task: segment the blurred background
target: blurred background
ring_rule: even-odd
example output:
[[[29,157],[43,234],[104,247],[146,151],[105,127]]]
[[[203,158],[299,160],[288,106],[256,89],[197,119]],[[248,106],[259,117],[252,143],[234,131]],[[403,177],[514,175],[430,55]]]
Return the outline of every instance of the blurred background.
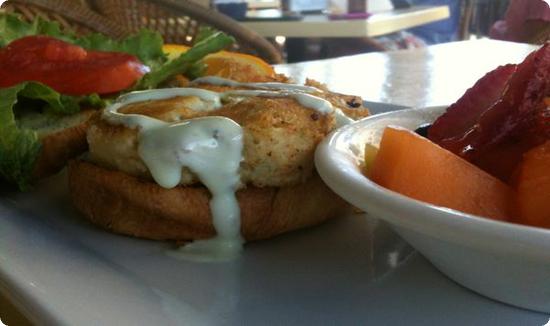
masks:
[[[61,21],[63,25],[83,32],[98,31],[114,37],[121,37],[143,28],[155,29],[161,33],[167,43],[192,44],[200,26],[208,25],[235,36],[237,42],[233,50],[258,55],[270,63],[295,62],[331,58],[368,52],[418,48],[441,43],[487,37],[511,41],[540,44],[548,39],[550,18],[549,0],[9,0],[3,4],[4,9],[22,14],[29,20],[36,16]]]

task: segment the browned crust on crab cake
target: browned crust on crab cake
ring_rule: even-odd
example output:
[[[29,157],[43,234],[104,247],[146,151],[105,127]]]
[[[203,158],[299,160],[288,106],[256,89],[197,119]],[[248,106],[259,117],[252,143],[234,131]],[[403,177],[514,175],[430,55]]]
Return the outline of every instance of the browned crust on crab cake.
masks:
[[[82,160],[70,162],[68,171],[70,192],[73,202],[89,221],[113,232],[144,238],[159,240],[191,240],[209,238],[215,235],[209,207],[210,193],[205,187],[180,186],[170,189],[165,189],[150,181],[140,179],[118,171],[110,170]],[[349,205],[330,190],[322,181],[318,175],[315,174],[304,183],[294,186],[277,188],[273,187],[258,188],[249,186],[236,192],[241,212],[241,232],[246,240],[258,240],[272,237],[282,233],[318,224],[330,218],[343,214],[349,209]]]

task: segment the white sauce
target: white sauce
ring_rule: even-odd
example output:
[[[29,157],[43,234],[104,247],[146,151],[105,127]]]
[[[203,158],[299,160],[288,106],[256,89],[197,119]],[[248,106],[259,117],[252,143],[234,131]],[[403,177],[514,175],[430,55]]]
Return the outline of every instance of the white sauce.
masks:
[[[197,79],[191,84],[206,83],[238,87],[258,88],[261,90],[233,90],[221,93],[195,88],[183,88],[161,89],[129,93],[119,98],[117,102],[105,109],[102,117],[114,124],[122,124],[130,128],[139,128],[138,144],[138,153],[156,182],[164,188],[175,188],[181,181],[182,168],[186,167],[193,172],[208,189],[212,195],[210,207],[217,236],[211,239],[196,241],[184,246],[171,255],[199,261],[216,261],[233,259],[240,254],[244,242],[240,233],[240,210],[235,193],[240,184],[239,167],[242,160],[243,144],[243,132],[240,126],[229,118],[212,116],[192,119],[176,123],[170,123],[140,114],[124,114],[117,111],[128,104],[152,100],[159,100],[182,96],[196,96],[209,103],[204,110],[214,110],[220,108],[222,99],[233,97],[292,97],[302,105],[323,114],[335,113],[338,126],[354,121],[345,115],[340,109],[335,109],[329,101],[307,93],[320,91],[315,87],[277,83],[241,83],[226,79],[211,76]]]
[[[115,124],[123,124],[131,128],[140,127],[144,129],[166,125],[166,122],[146,116],[137,114],[125,114],[117,112],[120,108],[129,104],[152,100],[160,100],[172,98],[180,96],[195,96],[200,98],[205,101],[212,102],[212,108],[215,109],[222,107],[220,97],[218,93],[202,89],[184,88],[173,88],[169,89],[161,89],[145,91],[141,91],[129,93],[122,96],[113,104],[104,110],[103,117],[108,121]]]
[[[194,89],[172,89],[168,90],[155,90],[128,94],[104,111],[103,116],[111,123],[124,125],[131,128],[139,128],[138,144],[138,152],[156,182],[164,188],[172,188],[178,185],[181,179],[182,167],[186,167],[196,174],[212,195],[210,207],[217,236],[212,239],[197,241],[181,248],[177,256],[195,260],[227,260],[236,257],[242,249],[243,242],[240,232],[240,209],[234,193],[240,184],[239,167],[242,159],[243,139],[242,128],[232,120],[224,117],[203,117],[176,123],[169,123],[139,114],[122,114],[117,110],[126,105],[150,99],[162,99],[178,96],[197,96],[217,103],[219,108],[219,97],[217,93]]]
[[[140,156],[148,167],[156,182],[163,187],[170,188],[177,186],[181,179],[181,173],[183,165],[194,172],[211,193],[210,207],[217,236],[212,239],[196,241],[179,249],[178,256],[196,260],[225,260],[233,258],[238,255],[242,248],[243,241],[240,234],[240,209],[234,193],[240,184],[239,166],[242,159],[243,139],[242,128],[232,120],[224,117],[203,117],[168,126],[164,128],[155,128],[141,132],[138,151]]]
[[[321,93],[322,91],[315,87],[311,86],[292,84],[283,83],[277,82],[266,82],[248,83],[238,82],[233,80],[220,77],[216,76],[205,76],[193,80],[189,85],[195,86],[199,84],[209,84],[218,86],[241,87],[260,89],[286,90],[306,92],[312,93],[315,92]]]
[[[222,98],[233,96],[250,97],[258,96],[269,97],[292,97],[303,106],[313,109],[323,114],[330,113],[334,111],[336,119],[336,126],[340,127],[354,121],[339,109],[335,109],[330,102],[324,99],[307,93],[322,93],[323,91],[315,87],[303,85],[290,84],[275,82],[253,83],[244,83],[216,76],[205,76],[193,80],[190,85],[208,84],[220,86],[239,87],[253,88],[256,90],[232,90],[221,93]]]
[[[314,96],[310,94],[298,92],[283,92],[260,90],[233,90],[222,93],[223,98],[232,96],[241,97],[290,97],[295,99],[301,105],[319,112],[319,113],[326,114],[333,112],[333,108],[332,104],[328,101],[322,98]]]
[[[336,108],[334,110],[336,121],[336,127],[338,128],[351,123],[355,121],[355,120],[348,116],[340,109]]]

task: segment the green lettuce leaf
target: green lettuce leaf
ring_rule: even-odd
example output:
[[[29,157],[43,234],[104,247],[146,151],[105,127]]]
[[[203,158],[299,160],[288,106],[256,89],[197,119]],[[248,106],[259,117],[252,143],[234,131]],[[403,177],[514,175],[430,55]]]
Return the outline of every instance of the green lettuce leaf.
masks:
[[[143,76],[134,89],[151,89],[157,87],[160,83],[177,74],[186,74],[190,72],[196,74],[201,74],[204,70],[204,66],[201,61],[207,54],[218,52],[234,42],[234,38],[221,32],[214,32],[207,35],[203,35],[201,39],[193,45],[193,47],[179,57],[167,62],[158,68]]]
[[[65,41],[70,41],[74,39],[74,36],[61,32],[59,24],[55,22],[49,22],[39,18],[30,23],[25,22],[19,19],[16,15],[3,13],[4,14],[0,14],[0,47],[4,47],[9,43],[15,40],[26,36],[35,35],[46,35],[61,39]]]
[[[29,180],[32,170],[40,152],[41,146],[36,133],[29,130],[21,130],[17,127],[14,114],[13,107],[17,102],[17,94],[24,89],[23,83],[16,86],[8,88],[0,89],[0,175],[7,180],[18,185],[20,190],[27,190],[29,186]]]
[[[17,103],[21,100],[27,100],[23,109],[28,110],[43,111],[47,114],[70,114],[78,112],[82,102],[91,105],[104,105],[97,95],[93,95],[82,97],[74,97],[62,95],[45,85],[34,82],[26,82],[7,88],[0,88],[0,176],[12,183],[16,184],[20,190],[28,190],[30,178],[37,159],[40,153],[41,145],[36,132],[32,130],[21,128],[17,125],[16,116]],[[34,106],[29,108],[30,102]]]
[[[143,29],[136,34],[119,41],[110,39],[106,36],[97,33],[74,39],[72,43],[80,46],[86,49],[105,51],[129,53],[139,58],[141,62],[145,64],[154,70],[166,61],[166,56],[162,50],[163,42],[162,38],[160,34],[149,30]]]

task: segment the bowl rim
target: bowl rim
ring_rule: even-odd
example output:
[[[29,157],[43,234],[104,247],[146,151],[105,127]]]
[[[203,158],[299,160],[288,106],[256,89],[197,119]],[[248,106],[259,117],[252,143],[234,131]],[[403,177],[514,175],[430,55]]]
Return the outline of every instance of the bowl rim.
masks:
[[[496,251],[507,254],[520,254],[526,258],[550,260],[550,230],[537,227],[495,220],[429,204],[400,194],[380,186],[364,176],[357,163],[360,158],[354,155],[349,145],[358,129],[364,129],[383,120],[394,120],[401,117],[403,121],[415,119],[424,119],[424,123],[430,122],[427,117],[444,111],[444,107],[430,107],[426,108],[416,108],[390,112],[371,116],[357,121],[334,131],[318,145],[315,155],[315,163],[318,171],[325,183],[344,199],[369,213],[375,212],[377,217],[397,226],[409,229],[431,236],[485,250]],[[414,215],[414,219],[403,217],[404,214]]]

